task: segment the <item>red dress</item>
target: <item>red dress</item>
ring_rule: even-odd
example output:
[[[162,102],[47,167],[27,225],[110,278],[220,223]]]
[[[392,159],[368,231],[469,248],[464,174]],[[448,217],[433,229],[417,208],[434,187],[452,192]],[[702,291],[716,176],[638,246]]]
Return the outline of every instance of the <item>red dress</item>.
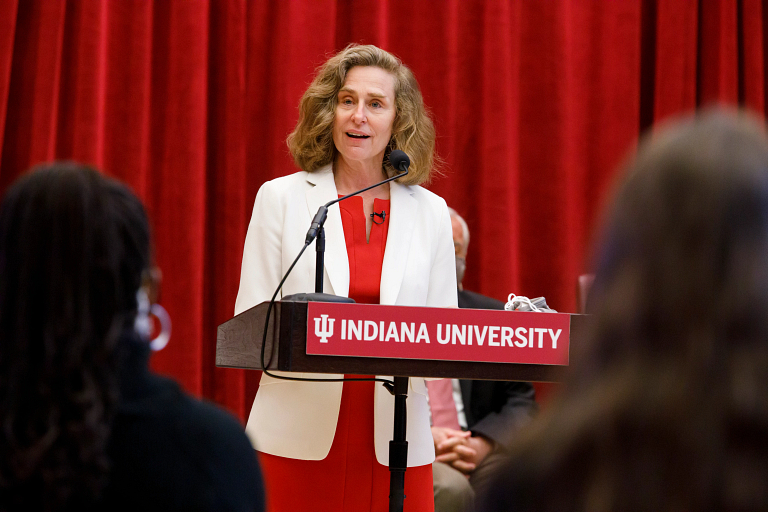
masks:
[[[329,455],[321,461],[308,461],[279,457],[259,452],[266,487],[268,512],[388,512],[390,471],[376,460],[374,447],[373,399],[375,382],[344,382],[339,415],[334,439]],[[382,265],[388,230],[390,206],[388,200],[374,199],[374,212],[386,211],[387,215],[383,221],[377,216],[371,228],[370,240],[366,243],[366,221],[361,197],[356,196],[339,203],[348,255],[350,276],[349,296],[359,303],[378,304]],[[406,470],[404,512],[434,512],[432,468],[429,464],[424,466],[410,467]]]

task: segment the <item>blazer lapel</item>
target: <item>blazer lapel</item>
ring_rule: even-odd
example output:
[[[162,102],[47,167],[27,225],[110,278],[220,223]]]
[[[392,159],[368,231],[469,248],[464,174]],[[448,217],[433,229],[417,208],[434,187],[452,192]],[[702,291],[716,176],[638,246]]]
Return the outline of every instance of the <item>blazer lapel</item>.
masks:
[[[338,205],[334,205],[329,208],[325,225],[326,247],[324,262],[326,274],[331,284],[332,290],[324,290],[325,293],[331,293],[341,296],[348,296],[349,286],[349,271],[348,260],[342,222]],[[315,186],[306,192],[306,200],[310,218],[314,217],[320,207],[330,201],[339,198],[333,177],[332,169],[330,165],[308,174],[307,181]],[[306,251],[312,251],[312,257],[315,257],[314,245]]]
[[[405,269],[404,265],[410,249],[417,211],[417,201],[412,195],[411,188],[390,181],[390,220],[385,251],[383,260],[380,290],[380,304],[396,304]]]

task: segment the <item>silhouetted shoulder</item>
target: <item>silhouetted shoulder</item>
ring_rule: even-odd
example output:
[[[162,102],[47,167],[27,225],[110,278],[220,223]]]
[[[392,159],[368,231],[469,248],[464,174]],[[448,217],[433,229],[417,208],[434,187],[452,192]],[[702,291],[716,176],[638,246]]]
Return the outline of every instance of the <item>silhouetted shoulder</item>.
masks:
[[[264,495],[260,471],[255,453],[239,422],[229,414],[216,406],[193,398],[184,392],[173,381],[148,373],[122,403],[114,425],[110,452],[113,463],[111,482],[107,492],[106,504],[145,510],[192,510],[263,511]]]

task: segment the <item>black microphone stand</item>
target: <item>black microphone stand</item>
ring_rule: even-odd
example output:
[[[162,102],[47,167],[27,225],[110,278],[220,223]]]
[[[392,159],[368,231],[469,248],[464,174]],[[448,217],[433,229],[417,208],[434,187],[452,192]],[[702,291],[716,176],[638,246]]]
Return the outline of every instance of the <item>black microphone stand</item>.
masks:
[[[407,461],[408,443],[406,439],[407,416],[406,405],[407,392],[409,383],[409,377],[400,377],[394,376],[394,383],[395,406],[394,415],[394,429],[393,438],[389,443],[389,461],[390,481],[389,512],[402,512],[405,498],[404,487],[405,474],[407,467]]]
[[[402,512],[405,498],[404,487],[405,474],[407,467],[407,456],[408,444],[406,440],[407,414],[406,403],[409,377],[399,377],[395,376],[393,388],[385,386],[395,397],[394,426],[393,438],[389,444],[389,461],[390,481],[389,512]],[[325,244],[324,224],[327,218],[328,207],[343,200],[404,176],[408,173],[407,164],[400,167],[401,173],[391,177],[381,182],[332,201],[320,207],[313,220],[306,238],[307,244],[314,238],[316,242],[316,262],[315,293],[323,293],[324,258]]]

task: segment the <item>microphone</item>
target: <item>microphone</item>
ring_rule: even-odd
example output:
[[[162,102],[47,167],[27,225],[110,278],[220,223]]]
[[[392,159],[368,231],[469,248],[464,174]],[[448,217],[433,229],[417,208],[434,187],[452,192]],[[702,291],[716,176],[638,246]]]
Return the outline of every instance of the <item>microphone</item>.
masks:
[[[406,153],[400,150],[393,150],[389,156],[389,160],[392,167],[401,172],[405,174],[409,173],[410,159]]]
[[[379,225],[384,223],[387,215],[385,210],[382,210],[380,213],[374,212],[369,215],[372,219],[373,223]],[[377,221],[377,216],[379,219],[378,223]]]

